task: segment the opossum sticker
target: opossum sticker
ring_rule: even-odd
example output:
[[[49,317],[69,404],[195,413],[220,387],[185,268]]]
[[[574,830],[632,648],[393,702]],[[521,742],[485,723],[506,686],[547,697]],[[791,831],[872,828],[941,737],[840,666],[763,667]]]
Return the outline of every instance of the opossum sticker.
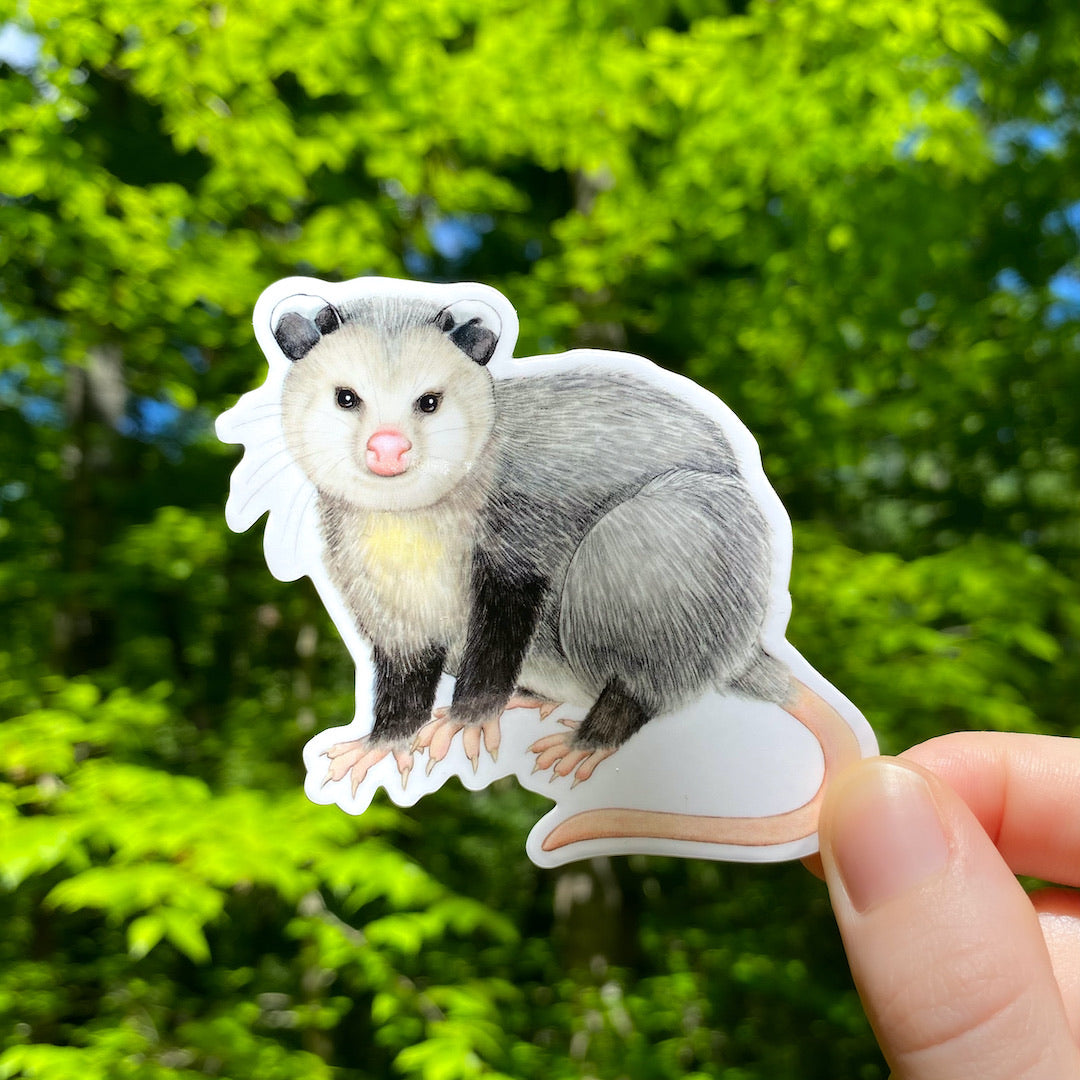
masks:
[[[267,513],[264,544],[269,570],[282,581],[311,577],[356,664],[356,711],[350,724],[321,731],[304,748],[309,798],[361,814],[381,786],[398,805],[410,806],[454,776],[473,790],[507,775],[556,801],[526,841],[530,857],[543,867],[604,853],[656,853],[757,862],[796,858],[816,851],[817,810],[830,775],[877,746],[865,719],[785,641],[792,542],[789,520],[764,475],[755,441],[728,408],[706,390],[637,356],[592,350],[514,359],[518,319],[506,297],[481,284],[421,284],[371,277],[338,284],[292,277],[268,287],[254,309],[255,332],[270,367],[265,382],[217,420],[220,439],[244,445],[225,511],[230,528],[242,532]]]

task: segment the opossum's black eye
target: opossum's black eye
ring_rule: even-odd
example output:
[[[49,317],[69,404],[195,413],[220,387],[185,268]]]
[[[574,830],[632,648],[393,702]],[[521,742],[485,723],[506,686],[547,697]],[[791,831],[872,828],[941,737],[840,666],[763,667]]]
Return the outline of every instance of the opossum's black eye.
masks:
[[[432,413],[437,410],[442,398],[442,394],[434,393],[427,393],[418,398],[416,402],[416,407],[420,412],[427,413]]]
[[[361,403],[361,399],[352,389],[345,387],[338,387],[336,390],[336,402],[339,407],[343,409],[350,410],[357,408]]]

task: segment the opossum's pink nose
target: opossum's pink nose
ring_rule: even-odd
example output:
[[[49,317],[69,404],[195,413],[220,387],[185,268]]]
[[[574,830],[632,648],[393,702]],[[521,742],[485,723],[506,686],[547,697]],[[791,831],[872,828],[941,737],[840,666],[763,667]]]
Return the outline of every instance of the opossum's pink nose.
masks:
[[[383,428],[372,434],[366,443],[366,464],[369,470],[379,476],[392,476],[401,474],[409,467],[403,456],[413,447],[411,441],[397,430],[390,428]]]

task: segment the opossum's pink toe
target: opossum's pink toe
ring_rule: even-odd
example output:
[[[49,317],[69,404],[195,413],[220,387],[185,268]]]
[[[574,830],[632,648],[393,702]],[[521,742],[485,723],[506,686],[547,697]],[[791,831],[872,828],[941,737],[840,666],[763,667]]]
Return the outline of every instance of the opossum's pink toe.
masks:
[[[428,747],[440,721],[435,718],[424,725],[415,735],[410,748],[414,752],[424,749]]]
[[[440,761],[447,755],[453,738],[463,726],[449,722],[439,722],[432,734],[428,748],[431,761],[436,762]]]
[[[572,772],[584,761],[589,757],[592,752],[586,749],[581,749],[577,750],[572,750],[568,753],[561,760],[557,762],[553,768],[553,774],[563,777],[567,776]]]
[[[501,743],[501,730],[498,718],[486,721],[481,726],[484,745],[493,760],[497,760],[498,750]]]
[[[333,745],[321,754],[333,760],[347,753],[355,751],[360,741],[352,741]]]
[[[337,744],[326,751],[326,755],[332,760],[328,773],[328,778],[337,781],[342,779],[365,755],[369,750],[365,739],[349,743]]]
[[[368,738],[360,739],[334,745],[323,753],[331,762],[330,767],[323,781],[323,786],[330,782],[343,780],[347,775],[350,779],[353,798],[372,767],[385,758],[392,751],[388,746],[372,747]],[[393,753],[399,769],[403,774],[403,785],[412,766],[412,752],[394,749]]]
[[[577,770],[572,787],[590,778],[597,767],[601,762],[615,753],[615,749],[592,750]]]
[[[482,734],[480,726],[466,726],[462,735],[463,745],[466,755],[472,764],[474,773],[478,770]]]
[[[408,777],[413,767],[414,763],[413,755],[412,751],[394,750],[394,758],[401,777],[402,789],[406,788]]]
[[[351,792],[354,799],[360,786],[365,779],[370,768],[386,757],[389,752],[387,748],[371,750],[359,757],[350,770],[351,780]]]
[[[529,748],[530,752],[541,754],[554,747],[567,745],[567,740],[565,734],[561,732],[542,737],[534,742]]]
[[[563,741],[553,746],[544,749],[538,753],[535,770],[543,770],[551,767],[566,755],[568,748]]]
[[[538,710],[542,721],[561,706],[558,703],[534,696],[515,693],[504,707],[504,711],[519,709]]]

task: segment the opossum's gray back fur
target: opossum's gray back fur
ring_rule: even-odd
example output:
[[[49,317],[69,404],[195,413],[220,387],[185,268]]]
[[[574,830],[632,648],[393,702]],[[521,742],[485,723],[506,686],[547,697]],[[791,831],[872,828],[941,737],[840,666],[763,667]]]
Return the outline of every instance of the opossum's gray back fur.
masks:
[[[489,514],[490,539],[496,552],[504,549],[507,561],[540,570],[571,555],[595,520],[663,473],[685,469],[724,476],[738,476],[736,457],[718,424],[678,398],[625,372],[578,369],[557,373],[505,378],[495,382],[496,424],[490,446],[495,462]]]
[[[564,658],[596,691],[615,677],[653,712],[667,711],[709,686],[729,685],[752,695],[776,699],[787,682],[759,646],[771,586],[771,540],[767,520],[740,474],[734,453],[718,423],[686,402],[630,374],[604,369],[561,372],[496,381],[497,422],[491,445],[497,466],[488,504],[484,550],[505,573],[543,575],[552,589],[533,643],[534,653]]]

